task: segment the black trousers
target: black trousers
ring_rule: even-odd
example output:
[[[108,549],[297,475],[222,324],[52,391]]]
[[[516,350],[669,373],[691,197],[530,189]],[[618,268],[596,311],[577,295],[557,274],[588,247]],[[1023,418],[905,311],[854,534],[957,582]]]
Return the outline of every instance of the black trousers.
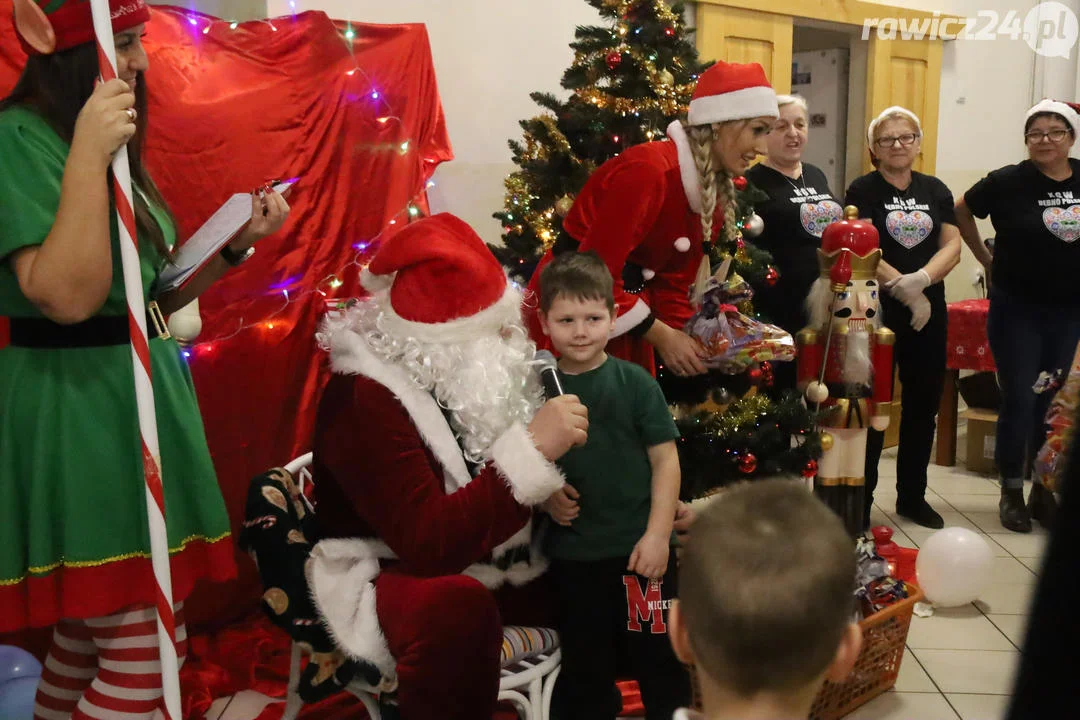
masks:
[[[615,720],[620,710],[618,699],[611,696],[620,668],[625,667],[629,675],[638,681],[648,720],[670,720],[676,709],[688,706],[691,700],[690,678],[686,669],[675,656],[667,632],[668,607],[677,594],[677,570],[673,553],[666,576],[656,583],[626,570],[628,558],[624,557],[587,562],[553,561],[551,571],[555,582],[562,662],[558,683],[556,709],[558,720]]]
[[[926,326],[917,333],[910,326],[911,314],[907,307],[887,296],[881,301],[885,324],[895,333],[894,364],[899,370],[902,406],[896,472],[897,506],[913,505],[923,501],[927,485],[927,472],[936,426],[936,418],[944,385],[947,335],[947,310],[943,297],[931,299],[932,315]],[[866,492],[865,499],[867,519],[878,482],[878,466],[884,443],[884,433],[870,429],[868,433],[865,470]]]

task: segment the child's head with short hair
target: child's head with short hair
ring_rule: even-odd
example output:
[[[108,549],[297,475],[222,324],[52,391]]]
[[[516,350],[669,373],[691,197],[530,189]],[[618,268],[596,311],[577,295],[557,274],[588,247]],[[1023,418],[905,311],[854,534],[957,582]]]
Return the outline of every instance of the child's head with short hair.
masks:
[[[682,660],[695,666],[708,714],[710,697],[727,701],[768,703],[805,717],[824,678],[841,681],[853,666],[861,646],[861,631],[853,622],[856,563],[854,545],[838,517],[800,483],[782,480],[765,480],[732,487],[719,494],[695,520],[680,560],[679,599],[671,625],[672,643]]]
[[[604,349],[615,322],[614,282],[606,265],[598,255],[590,252],[565,252],[556,256],[541,272],[539,283],[539,302],[538,317],[543,331],[560,357],[560,368],[569,372],[580,372],[592,369],[605,358]]]
[[[550,311],[553,302],[559,298],[579,300],[602,300],[612,315],[615,311],[613,279],[606,265],[594,251],[585,252],[563,252],[556,256],[541,272],[539,287],[539,309],[546,313]]]

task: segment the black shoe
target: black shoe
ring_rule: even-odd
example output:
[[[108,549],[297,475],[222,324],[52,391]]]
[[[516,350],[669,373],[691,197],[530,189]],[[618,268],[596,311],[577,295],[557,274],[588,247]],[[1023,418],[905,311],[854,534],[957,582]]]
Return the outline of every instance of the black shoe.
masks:
[[[999,516],[1002,526],[1008,530],[1020,533],[1030,533],[1032,529],[1031,520],[1024,498],[1022,488],[1002,488],[999,506]]]
[[[1052,531],[1058,509],[1056,500],[1052,492],[1048,490],[1041,484],[1033,484],[1028,500],[1027,509],[1031,518],[1039,522],[1046,530]]]
[[[932,529],[939,529],[944,528],[944,520],[924,499],[920,499],[917,503],[903,504],[898,501],[896,508],[897,514],[912,521],[921,526]]]

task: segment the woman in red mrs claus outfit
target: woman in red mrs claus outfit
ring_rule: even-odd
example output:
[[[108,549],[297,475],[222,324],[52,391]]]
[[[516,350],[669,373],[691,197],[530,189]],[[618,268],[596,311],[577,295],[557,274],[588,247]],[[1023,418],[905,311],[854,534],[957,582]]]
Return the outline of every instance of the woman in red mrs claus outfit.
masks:
[[[635,362],[654,372],[653,348],[677,375],[690,375],[706,373],[699,343],[681,330],[693,314],[687,293],[705,253],[705,242],[714,242],[722,230],[729,238],[735,235],[735,192],[732,179],[743,174],[757,155],[765,153],[765,138],[778,114],[775,94],[759,64],[735,64],[719,62],[701,75],[689,106],[687,122],[673,121],[666,132],[672,142],[652,142],[632,147],[599,167],[584,186],[563,224],[574,251],[595,251],[606,263],[615,280],[615,296],[618,316],[607,352]],[[536,317],[535,301],[527,311],[530,333],[540,348],[549,346]],[[528,287],[535,299],[540,272],[562,246],[549,251],[537,268]]]

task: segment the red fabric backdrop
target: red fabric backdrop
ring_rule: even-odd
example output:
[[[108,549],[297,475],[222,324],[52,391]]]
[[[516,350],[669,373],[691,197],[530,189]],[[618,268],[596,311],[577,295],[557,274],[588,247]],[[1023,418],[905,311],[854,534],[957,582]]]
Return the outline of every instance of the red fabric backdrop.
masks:
[[[260,242],[252,259],[220,281],[200,299],[204,328],[190,360],[212,453],[235,532],[239,529],[248,479],[309,449],[314,413],[327,370],[314,338],[325,296],[347,297],[359,292],[358,265],[384,229],[391,231],[407,222],[410,201],[425,210],[424,187],[438,163],[452,158],[425,27],[421,25],[347,25],[316,12],[237,25],[176,8],[154,7],[145,42],[150,58],[147,163],[180,224],[181,238],[191,233],[232,193],[248,191],[270,179],[301,178],[289,200],[293,211],[283,231]],[[201,588],[188,604],[188,616],[193,625],[228,622],[251,610],[260,591],[252,563],[243,558],[239,580],[231,587]],[[25,60],[13,32],[11,0],[0,0],[0,97],[9,93]],[[331,275],[344,283],[332,288]]]

